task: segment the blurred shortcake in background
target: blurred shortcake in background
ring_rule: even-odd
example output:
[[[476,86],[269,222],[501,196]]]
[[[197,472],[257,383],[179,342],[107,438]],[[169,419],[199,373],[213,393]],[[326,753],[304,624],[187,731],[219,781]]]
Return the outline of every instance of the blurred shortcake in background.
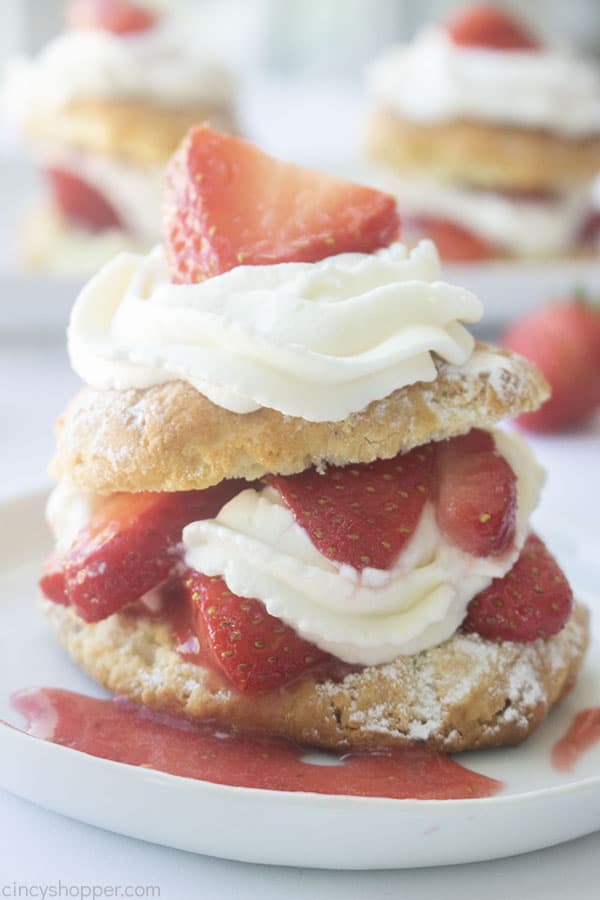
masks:
[[[594,64],[579,58],[565,46],[544,43],[526,24],[492,5],[482,4],[454,11],[445,22],[422,29],[412,43],[392,46],[369,67],[367,77],[374,110],[370,120],[367,149],[370,160],[378,166],[377,180],[398,197],[400,213],[413,240],[426,235],[434,239],[444,260],[466,262],[496,259],[554,259],[594,252],[596,217],[590,214],[592,182],[600,168],[600,75]]]
[[[230,73],[215,61],[194,33],[189,33],[182,22],[146,4],[124,0],[72,0],[67,7],[67,28],[34,59],[18,59],[10,66],[3,92],[4,109],[27,141],[47,184],[47,194],[25,220],[22,239],[24,263],[36,270],[85,274],[124,249],[145,250],[157,243],[163,166],[191,124],[205,120],[222,129],[234,131],[234,81]]]

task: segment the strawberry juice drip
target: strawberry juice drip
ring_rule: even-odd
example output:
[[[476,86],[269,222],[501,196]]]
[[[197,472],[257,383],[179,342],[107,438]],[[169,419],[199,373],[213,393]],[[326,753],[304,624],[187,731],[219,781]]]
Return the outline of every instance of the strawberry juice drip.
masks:
[[[552,756],[552,763],[555,769],[562,772],[572,772],[580,758],[592,747],[600,741],[600,707],[592,707],[581,711],[577,714],[564,736],[559,740],[553,749]]]
[[[12,705],[25,717],[27,734],[97,757],[224,785],[272,790],[401,799],[457,799],[489,797],[501,791],[502,783],[467,769],[445,755],[420,745],[394,750],[329,755],[334,765],[318,765],[303,760],[314,750],[278,738],[237,733],[214,723],[195,724],[173,717],[157,714],[123,699],[101,700],[59,689],[40,688],[18,692],[12,697]]]

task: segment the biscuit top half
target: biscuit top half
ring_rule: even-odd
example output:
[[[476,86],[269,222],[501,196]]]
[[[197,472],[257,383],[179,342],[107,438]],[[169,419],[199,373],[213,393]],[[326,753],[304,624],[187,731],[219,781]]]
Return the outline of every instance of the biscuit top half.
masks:
[[[246,142],[200,125],[189,133],[167,168],[163,221],[165,244],[145,256],[122,254],[101,270],[80,293],[71,316],[67,341],[72,365],[87,385],[60,418],[53,473],[93,492],[202,489],[228,478],[257,478],[269,472],[290,474],[311,466],[365,462],[390,457],[432,440],[444,439],[538,407],[548,394],[547,384],[530,364],[503,351],[477,344],[466,327],[482,318],[482,304],[472,293],[442,280],[436,248],[426,240],[410,252],[401,242],[395,199],[376,190],[273,159]]]

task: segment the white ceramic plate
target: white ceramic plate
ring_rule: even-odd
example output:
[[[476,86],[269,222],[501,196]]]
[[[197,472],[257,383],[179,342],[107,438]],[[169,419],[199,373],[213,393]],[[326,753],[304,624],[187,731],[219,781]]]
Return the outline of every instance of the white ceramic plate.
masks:
[[[600,745],[586,754],[572,775],[560,775],[550,767],[549,752],[579,709],[600,703],[600,630],[596,627],[595,641],[576,691],[533,737],[520,748],[462,755],[462,764],[505,782],[505,791],[494,798],[456,801],[406,801],[264,791],[220,786],[102,760],[30,737],[6,726],[0,726],[0,785],[46,808],[125,835],[194,852],[243,861],[311,867],[372,869],[452,864],[503,857],[560,843],[600,828]],[[49,634],[34,605],[41,558],[49,543],[43,524],[43,495],[34,495],[0,505],[3,538],[0,547],[0,718],[21,724],[7,702],[11,692],[25,687],[52,686],[102,696],[102,692],[66,658]],[[567,540],[561,548],[563,561],[569,545]]]

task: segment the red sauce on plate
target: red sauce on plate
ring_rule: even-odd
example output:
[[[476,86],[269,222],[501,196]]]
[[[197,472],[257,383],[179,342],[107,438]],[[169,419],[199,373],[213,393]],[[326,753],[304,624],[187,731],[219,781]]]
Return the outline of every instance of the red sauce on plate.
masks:
[[[552,757],[552,764],[558,771],[571,772],[582,755],[593,746],[600,741],[600,707],[594,707],[583,710],[576,715],[571,725],[563,737],[558,741],[553,750]]]
[[[404,749],[374,753],[318,754],[335,765],[321,765],[310,762],[316,751],[276,738],[236,733],[212,723],[199,725],[157,714],[122,699],[101,700],[58,689],[41,688],[19,692],[12,697],[13,706],[26,718],[26,733],[102,758],[225,785],[273,790],[314,792],[323,794],[406,799],[450,799],[489,797],[502,789],[502,783],[464,768],[448,756],[418,745]]]

